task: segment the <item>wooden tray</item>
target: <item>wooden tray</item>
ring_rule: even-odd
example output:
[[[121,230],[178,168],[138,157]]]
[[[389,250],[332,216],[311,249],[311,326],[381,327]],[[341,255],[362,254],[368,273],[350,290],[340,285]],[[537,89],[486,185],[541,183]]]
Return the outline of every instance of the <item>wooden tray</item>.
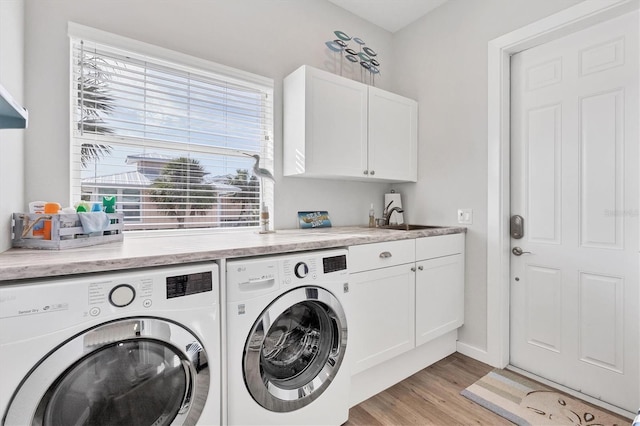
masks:
[[[89,234],[85,233],[78,214],[43,214],[13,213],[13,236],[12,243],[13,247],[24,248],[56,250],[90,246],[95,245],[123,241],[124,217],[123,213],[107,214],[110,220],[110,224],[105,230]],[[51,241],[40,238],[29,237],[33,224],[45,220],[51,220]]]

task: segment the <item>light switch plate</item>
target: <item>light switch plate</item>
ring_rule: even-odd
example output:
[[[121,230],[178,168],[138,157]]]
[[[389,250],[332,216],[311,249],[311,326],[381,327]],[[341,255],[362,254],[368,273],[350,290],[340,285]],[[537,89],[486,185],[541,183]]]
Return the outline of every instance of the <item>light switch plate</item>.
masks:
[[[457,213],[458,223],[461,224],[465,224],[469,225],[473,223],[473,210],[468,208],[466,209],[458,209],[458,215]]]

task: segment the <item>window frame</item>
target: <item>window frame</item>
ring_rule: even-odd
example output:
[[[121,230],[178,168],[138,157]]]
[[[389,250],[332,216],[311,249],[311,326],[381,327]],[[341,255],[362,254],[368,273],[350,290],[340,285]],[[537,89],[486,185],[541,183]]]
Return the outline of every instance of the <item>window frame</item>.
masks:
[[[133,54],[148,58],[155,63],[180,71],[221,77],[230,83],[248,87],[253,87],[267,94],[271,112],[271,118],[264,130],[265,137],[260,146],[260,166],[273,171],[274,165],[274,87],[274,83],[272,79],[172,50],[72,22],[68,22],[68,32],[70,47],[70,79],[73,80],[74,61],[73,48],[74,39],[85,40],[107,46],[116,51],[120,50],[125,54]],[[71,204],[80,200],[82,196],[80,169],[74,167],[74,160],[79,154],[81,142],[134,146],[153,146],[158,149],[171,148],[175,149],[180,143],[160,140],[129,138],[120,136],[95,134],[83,135],[77,133],[77,124],[74,119],[76,105],[74,104],[75,90],[74,84],[70,84],[70,121],[70,192]],[[195,233],[258,229],[259,225],[248,227],[205,227],[201,228],[142,230],[127,230],[127,235],[148,235],[184,233]],[[275,213],[274,202],[274,183],[264,178],[261,182],[264,201],[269,210],[272,222]],[[229,149],[211,147],[203,148],[209,154],[229,155]],[[189,144],[185,143],[184,150],[189,152]],[[119,192],[124,188],[118,188]]]

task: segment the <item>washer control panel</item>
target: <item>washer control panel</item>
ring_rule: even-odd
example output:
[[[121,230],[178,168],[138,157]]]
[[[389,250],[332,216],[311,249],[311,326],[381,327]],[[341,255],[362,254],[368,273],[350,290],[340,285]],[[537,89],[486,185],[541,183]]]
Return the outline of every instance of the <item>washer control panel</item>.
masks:
[[[303,280],[311,282],[318,280],[325,280],[335,276],[348,274],[347,269],[347,252],[339,250],[324,252],[320,251],[316,252],[302,253],[285,257],[278,259],[280,262],[281,280],[286,285]]]

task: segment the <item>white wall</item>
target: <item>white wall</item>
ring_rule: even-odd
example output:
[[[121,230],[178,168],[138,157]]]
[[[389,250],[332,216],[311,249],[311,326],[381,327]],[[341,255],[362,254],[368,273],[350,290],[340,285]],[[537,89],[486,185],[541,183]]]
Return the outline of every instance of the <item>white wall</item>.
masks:
[[[185,53],[272,78],[275,82],[275,174],[276,178],[275,223],[277,228],[297,228],[297,210],[328,209],[335,225],[366,224],[369,205],[374,202],[380,212],[387,184],[282,178],[282,78],[304,63],[324,69],[332,67],[334,60],[324,43],[332,38],[335,29],[363,39],[380,54],[384,75],[375,82],[382,88],[388,87],[392,78],[390,68],[383,65],[390,56],[392,34],[358,18],[325,0],[136,0],[26,0],[26,98],[30,106],[30,129],[27,136],[25,201],[39,199],[69,203],[69,46],[66,22],[71,21]]]
[[[414,223],[453,224],[457,222],[456,213],[458,208],[473,208],[473,224],[469,226],[466,241],[465,324],[458,336],[461,343],[486,351],[487,327],[486,237],[487,225],[487,51],[488,41],[575,4],[577,0],[450,0],[438,9],[393,36],[394,85],[393,91],[414,96],[419,102],[419,169],[418,183],[398,185],[398,189],[403,193],[409,221]]]
[[[0,253],[11,247],[11,213],[21,211],[24,207],[23,195],[24,191],[24,138],[25,130],[15,129],[0,129]],[[24,21],[24,0],[0,0],[0,84],[23,106],[23,89]]]

